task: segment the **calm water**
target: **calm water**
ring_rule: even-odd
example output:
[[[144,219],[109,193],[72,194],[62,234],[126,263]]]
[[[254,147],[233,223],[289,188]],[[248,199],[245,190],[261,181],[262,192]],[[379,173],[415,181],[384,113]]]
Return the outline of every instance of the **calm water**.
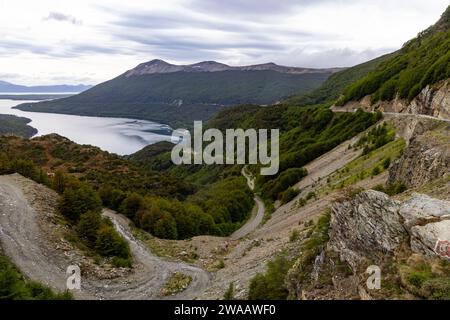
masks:
[[[17,105],[35,101],[24,101],[4,100],[0,99],[0,114],[11,114],[31,119],[33,121],[28,124],[38,130],[37,136],[45,135],[51,133],[56,133],[80,144],[89,144],[99,147],[104,150],[122,155],[130,154],[135,152],[150,144],[162,141],[171,141],[171,130],[169,126],[149,121],[120,118],[89,117],[83,116],[65,115],[49,113],[42,113],[26,112],[11,108]]]

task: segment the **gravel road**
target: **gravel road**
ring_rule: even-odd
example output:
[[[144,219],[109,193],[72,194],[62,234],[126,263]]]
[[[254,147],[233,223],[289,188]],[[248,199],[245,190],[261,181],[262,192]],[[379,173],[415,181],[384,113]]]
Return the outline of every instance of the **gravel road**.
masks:
[[[81,290],[73,292],[76,298],[85,299],[160,299],[164,298],[183,299],[193,299],[206,289],[211,279],[211,275],[202,269],[183,263],[167,261],[154,255],[138,240],[134,238],[129,227],[129,221],[124,217],[110,210],[104,210],[103,214],[112,220],[116,228],[128,241],[135,261],[133,271],[129,274],[123,277],[101,280],[89,278],[81,278]],[[57,249],[41,230],[38,220],[41,216],[30,204],[26,199],[16,174],[9,176],[0,176],[0,239],[4,252],[21,271],[29,278],[47,285],[58,291],[64,290],[66,285],[66,269],[71,264],[62,251]],[[179,294],[169,297],[162,297],[159,292],[173,272],[181,272],[192,277],[192,282],[188,288]]]

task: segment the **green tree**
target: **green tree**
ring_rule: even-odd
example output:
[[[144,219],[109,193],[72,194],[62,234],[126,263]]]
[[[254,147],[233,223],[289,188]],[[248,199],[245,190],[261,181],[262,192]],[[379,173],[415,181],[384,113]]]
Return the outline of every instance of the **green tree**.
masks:
[[[175,220],[172,216],[172,215],[168,213],[164,213],[162,217],[156,223],[154,229],[154,234],[156,237],[172,239],[176,239],[178,238],[176,221]]]
[[[287,288],[285,286],[285,277],[291,265],[285,256],[281,256],[269,262],[266,274],[258,274],[251,280],[248,295],[249,300],[283,300],[287,298],[288,292]]]
[[[59,204],[59,208],[62,214],[67,218],[73,223],[78,222],[80,215],[90,210],[92,211],[99,212],[102,207],[102,203],[100,198],[96,192],[88,185],[83,183],[79,187],[71,188],[66,188],[63,194],[60,199]]]
[[[89,242],[89,243],[94,244],[97,238],[98,229],[99,229],[102,223],[102,219],[100,213],[96,211],[87,211],[81,215],[78,223],[76,227],[76,230],[81,237]]]
[[[114,228],[108,225],[103,225],[98,231],[97,235],[96,244],[96,248],[99,253],[104,256],[115,256],[121,258],[126,259],[130,257],[130,249],[128,243],[116,232]]]
[[[61,194],[64,192],[66,183],[66,177],[64,173],[62,171],[58,170],[58,172],[57,170],[53,179],[53,189],[59,193]]]
[[[132,192],[134,193],[129,194],[122,203],[120,207],[119,211],[131,219],[135,218],[137,213],[142,206],[143,208],[144,202],[144,198],[140,195],[138,193]]]

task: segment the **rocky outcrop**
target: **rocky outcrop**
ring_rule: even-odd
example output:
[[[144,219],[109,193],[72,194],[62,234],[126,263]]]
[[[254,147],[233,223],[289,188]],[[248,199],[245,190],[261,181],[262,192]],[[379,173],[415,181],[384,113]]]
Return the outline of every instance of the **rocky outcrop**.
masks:
[[[449,126],[441,125],[442,127],[411,138],[408,146],[404,151],[403,155],[397,160],[393,164],[389,170],[389,176],[388,183],[402,182],[410,188],[419,187],[431,181],[444,177],[450,173],[450,133]]]
[[[332,212],[330,228],[330,240],[328,244],[329,248],[339,253],[341,259],[349,263],[353,269],[356,269],[364,257],[372,260],[378,260],[387,254],[392,255],[407,235],[406,229],[402,225],[400,217],[398,213],[399,203],[390,199],[386,194],[377,191],[369,190],[360,193],[350,200],[336,203],[332,206]]]
[[[432,85],[427,86],[410,102],[404,99],[397,98],[390,101],[380,101],[372,105],[370,96],[365,97],[359,101],[351,101],[340,107],[334,106],[334,110],[353,110],[358,108],[362,108],[368,111],[374,111],[379,110],[385,112],[389,112],[411,114],[418,114],[427,115],[442,119],[450,119],[450,78]]]
[[[430,115],[439,118],[446,119],[450,119],[450,81],[448,80],[433,86],[428,86],[423,89],[416,98],[413,99],[406,109],[407,113],[417,114],[421,114]]]
[[[402,203],[393,200],[386,194],[371,190],[360,193],[350,200],[334,203],[332,210],[328,248],[339,253],[341,260],[345,261],[351,265],[356,271],[361,262],[365,259],[375,262],[381,261],[387,255],[394,256],[401,243],[409,238],[412,251],[431,258],[436,256],[435,248],[438,240],[450,242],[450,202],[435,199],[425,195],[414,193],[410,199]]]

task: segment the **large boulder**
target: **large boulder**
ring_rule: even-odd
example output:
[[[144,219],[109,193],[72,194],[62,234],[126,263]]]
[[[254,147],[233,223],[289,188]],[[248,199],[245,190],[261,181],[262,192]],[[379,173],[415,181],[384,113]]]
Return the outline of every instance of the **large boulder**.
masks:
[[[409,230],[414,226],[418,224],[424,224],[438,220],[448,218],[450,219],[450,202],[442,200],[432,198],[426,195],[415,193],[413,193],[410,199],[402,203],[399,210],[399,214],[403,217],[405,227]]]
[[[411,249],[415,252],[420,253],[428,257],[434,257],[437,253],[440,257],[450,259],[449,253],[450,239],[450,220],[443,220],[437,222],[429,223],[425,225],[421,225],[415,226],[411,228]],[[439,241],[441,245],[437,247]],[[441,247],[445,247],[445,249],[439,248]]]
[[[401,222],[401,218],[398,213],[400,205],[397,201],[392,200],[388,195],[377,191],[369,190],[360,193],[352,199],[334,203],[332,207],[329,248],[339,253],[341,259],[346,261],[351,265],[353,269],[357,268],[363,258],[367,258],[376,261],[383,258],[386,255],[392,255],[408,234]]]

